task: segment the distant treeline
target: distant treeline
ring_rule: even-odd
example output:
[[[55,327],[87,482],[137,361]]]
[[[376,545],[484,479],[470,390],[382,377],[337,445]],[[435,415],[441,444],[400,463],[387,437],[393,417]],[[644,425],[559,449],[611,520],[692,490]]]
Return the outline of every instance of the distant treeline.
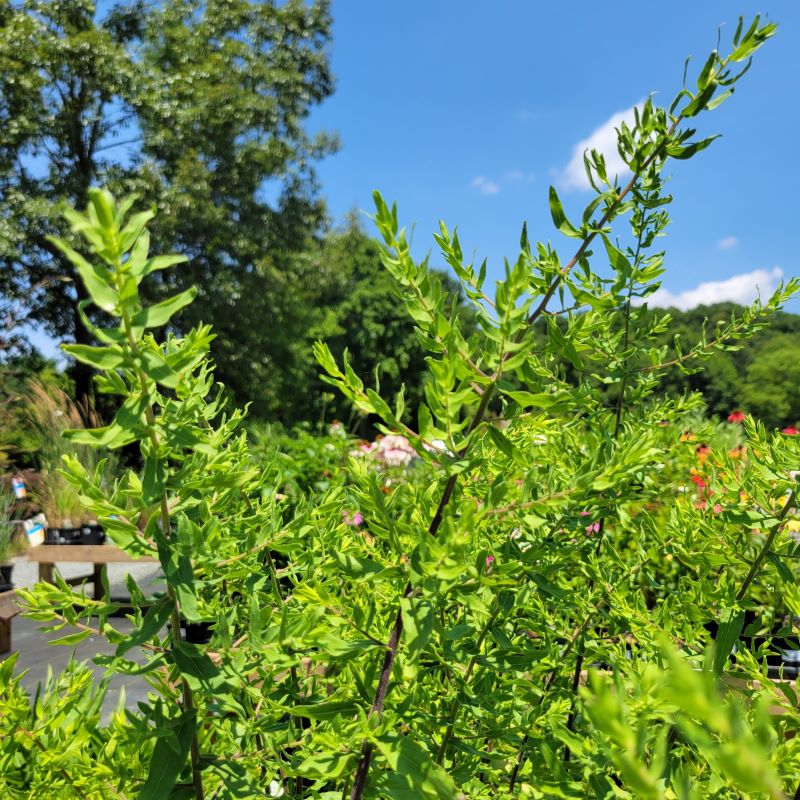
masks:
[[[685,362],[686,369],[672,367],[661,372],[657,392],[676,396],[698,391],[705,400],[708,415],[724,419],[736,409],[750,413],[770,428],[795,426],[800,420],[800,315],[780,311],[769,317],[768,323],[749,338],[732,342],[727,349],[708,348],[709,355],[701,360],[695,359]],[[744,307],[731,303],[718,303],[683,311],[673,308],[636,309],[644,328],[649,317],[652,329],[665,331],[650,344],[666,348],[666,355],[660,361],[671,362],[700,343],[713,341],[718,323],[730,322],[732,314],[741,316]],[[580,373],[566,360],[563,365],[564,378],[571,384],[592,378],[602,379],[602,364],[591,363]],[[616,388],[612,385],[605,394],[609,405],[616,404]],[[543,347],[547,336],[545,325],[539,325]],[[559,328],[565,328],[565,319],[558,317]],[[670,318],[668,324],[656,324],[656,320],[663,321],[666,316]],[[618,312],[619,325],[623,324],[623,314]]]
[[[664,391],[680,394],[688,389],[702,393],[710,413],[725,418],[732,410],[740,409],[751,413],[769,427],[780,427],[797,424],[800,419],[800,315],[778,311],[771,319],[770,325],[742,343],[741,349],[717,352],[702,364],[703,371],[688,375],[675,370],[666,373],[662,380]],[[671,335],[679,333],[685,346],[699,341],[705,319],[709,333],[717,321],[729,319],[732,311],[742,309],[728,302],[684,311],[669,309],[674,319]]]

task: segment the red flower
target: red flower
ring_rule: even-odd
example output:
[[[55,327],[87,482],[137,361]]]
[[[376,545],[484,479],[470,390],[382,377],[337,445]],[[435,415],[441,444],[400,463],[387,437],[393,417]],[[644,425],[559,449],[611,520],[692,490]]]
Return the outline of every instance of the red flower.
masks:
[[[691,480],[693,482],[701,489],[706,488],[706,482],[698,475],[692,475]]]
[[[796,435],[800,434],[800,430],[793,426],[789,426],[781,430],[781,433],[788,435]]]
[[[727,420],[732,423],[739,423],[743,422],[746,416],[745,413],[740,410],[736,410],[727,416]]]

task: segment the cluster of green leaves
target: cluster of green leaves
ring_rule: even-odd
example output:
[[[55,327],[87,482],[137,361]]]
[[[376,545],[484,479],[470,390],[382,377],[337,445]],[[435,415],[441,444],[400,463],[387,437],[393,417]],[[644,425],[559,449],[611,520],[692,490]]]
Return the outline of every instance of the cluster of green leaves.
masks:
[[[146,798],[385,798],[786,797],[797,791],[800,718],[792,685],[769,672],[765,659],[800,614],[800,593],[795,582],[796,472],[800,441],[746,421],[734,456],[734,429],[697,426],[698,400],[654,396],[658,375],[675,360],[661,341],[668,319],[648,316],[636,303],[656,290],[663,257],[652,249],[667,223],[662,171],[670,158],[688,158],[706,147],[686,122],[723,101],[775,26],[738,27],[730,55],[710,54],[692,90],[684,87],[668,110],[646,101],[633,126],[620,129],[620,149],[632,176],[619,186],[597,153],[587,154],[587,169],[598,191],[579,223],[568,220],[554,189],[549,193],[553,224],[575,247],[566,260],[551,243],[532,244],[524,229],[519,253],[490,297],[482,270],[464,262],[458,237],[442,224],[437,240],[474,308],[477,332],[465,326],[458,303],[425,264],[414,263],[396,212],[375,195],[383,260],[428,355],[425,394],[415,424],[405,421],[405,396],[385,399],[322,343],[315,350],[329,381],[388,432],[404,434],[419,456],[413,479],[387,481],[367,459],[353,458],[342,467],[347,475],[288,504],[278,498],[283,473],[279,457],[260,467],[212,389],[208,328],[159,342],[152,333],[191,297],[183,293],[154,306],[142,305],[138,288],[146,275],[167,262],[148,255],[147,213],[126,217],[130,200],[116,207],[109,194],[95,189],[86,215],[69,214],[93,254],[89,261],[63,242],[58,245],[80,272],[95,306],[113,319],[92,329],[102,346],[71,348],[72,354],[101,369],[99,388],[122,399],[113,423],[72,438],[110,447],[139,443],[143,473],[127,472],[108,493],[73,459],[66,469],[114,541],[132,553],[157,553],[169,591],[149,598],[130,580],[133,631],[125,634],[110,622],[114,603],[74,592],[63,582],[24,594],[35,618],[78,629],[64,643],[97,632],[116,645],[115,656],[99,659],[111,671],[145,675],[154,690],[145,704],[99,734],[115,751],[111,776],[101,763],[58,763],[62,781],[79,769],[86,793]],[[747,335],[798,288],[794,280],[763,304],[756,302],[719,334],[726,341]],[[180,639],[180,620],[209,622],[212,640],[201,647]],[[724,343],[709,340],[677,356],[687,366]],[[564,364],[593,377],[574,385]],[[354,505],[364,524],[349,524],[342,513]],[[598,382],[617,392],[610,408]],[[13,692],[11,675],[0,674],[4,693]]]
[[[109,724],[100,724],[108,681],[104,680],[97,684],[91,669],[73,663],[59,676],[50,676],[31,701],[22,685],[20,677],[13,675],[17,656],[13,654],[0,664],[3,705],[0,715],[0,733],[2,740],[0,751],[0,785],[6,797],[40,797],[49,800],[73,800],[77,797],[92,800],[118,796],[116,789],[118,736],[124,740],[127,734],[124,710],[124,692]],[[132,748],[124,748],[133,768],[138,760],[137,752]]]
[[[346,434],[341,423],[335,422],[328,432],[314,434],[305,426],[299,426],[288,432],[277,425],[252,424],[247,427],[253,460],[265,468],[270,484],[291,500],[301,500],[317,494],[322,495],[334,485],[342,485],[347,479],[347,465],[349,454],[357,444],[354,438]]]

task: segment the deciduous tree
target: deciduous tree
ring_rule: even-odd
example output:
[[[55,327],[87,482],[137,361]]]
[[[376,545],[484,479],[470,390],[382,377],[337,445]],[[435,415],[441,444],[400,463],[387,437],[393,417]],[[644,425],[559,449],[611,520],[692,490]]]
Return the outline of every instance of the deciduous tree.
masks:
[[[153,235],[160,246],[190,256],[190,266],[170,277],[171,283],[200,286],[199,302],[176,325],[185,328],[200,318],[216,323],[219,376],[241,394],[250,388],[247,375],[278,374],[285,366],[287,344],[303,317],[291,310],[303,306],[305,277],[296,256],[318,232],[325,211],[316,194],[313,163],[336,146],[330,135],[307,135],[303,123],[310,110],[330,94],[333,87],[325,46],[331,33],[328,2],[252,2],[248,0],[170,0],[154,6],[139,1],[118,4],[99,22],[92,0],[0,0],[0,290],[50,333],[86,344],[92,340],[81,320],[80,304],[87,296],[72,267],[45,237],[68,234],[58,210],[62,201],[85,207],[89,186],[102,182],[126,192],[135,191],[160,205],[161,213]],[[89,393],[88,371],[76,364],[77,394]]]

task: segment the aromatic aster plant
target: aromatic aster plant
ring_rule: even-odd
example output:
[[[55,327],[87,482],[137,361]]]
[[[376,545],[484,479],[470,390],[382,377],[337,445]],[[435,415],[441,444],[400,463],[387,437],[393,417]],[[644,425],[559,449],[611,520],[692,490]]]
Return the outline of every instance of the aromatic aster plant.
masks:
[[[120,410],[108,427],[70,434],[79,442],[113,448],[138,442],[144,469],[125,473],[109,493],[73,459],[64,468],[115,542],[132,554],[157,554],[168,592],[150,598],[130,579],[132,633],[115,628],[109,596],[92,598],[61,583],[24,593],[32,616],[69,632],[65,645],[96,632],[117,646],[113,657],[95,659],[112,672],[144,675],[153,689],[147,702],[102,726],[76,666],[31,707],[7,666],[0,673],[7,704],[1,714],[0,785],[11,797],[310,798],[779,798],[798,796],[800,743],[795,688],[766,662],[800,615],[795,542],[798,437],[769,432],[747,417],[735,456],[728,435],[698,420],[698,399],[654,396],[658,373],[672,366],[692,371],[716,348],[735,347],[798,289],[795,280],[710,332],[692,348],[660,346],[670,316],[645,317],[642,304],[658,285],[665,257],[656,247],[668,224],[662,173],[670,159],[691,159],[714,139],[697,139],[692,121],[729,98],[753,54],[775,31],[756,18],[749,27],[740,22],[727,56],[714,51],[666,109],[646,100],[617,142],[631,177],[620,184],[597,152],[586,153],[586,169],[596,193],[579,220],[570,220],[552,187],[549,205],[558,241],[533,243],[524,227],[518,254],[490,295],[484,268],[465,263],[458,236],[443,224],[435,239],[475,308],[480,329],[469,336],[426,263],[415,263],[395,210],[375,195],[385,265],[429,355],[424,398],[416,421],[406,417],[403,396],[384,398],[320,344],[315,353],[331,384],[416,452],[414,472],[386,475],[373,458],[350,457],[345,478],[282,501],[279,459],[259,465],[213,386],[206,326],[179,340],[165,333],[171,316],[193,299],[191,291],[147,308],[138,299],[141,281],[180,260],[148,255],[147,212],[130,215],[132,204],[95,189],[86,213],[67,212],[78,242],[57,244],[80,272],[95,309],[110,320],[92,329],[99,346],[66,348],[71,355],[99,369],[98,390],[119,395]],[[181,640],[181,620],[209,622],[212,639],[201,647]],[[64,730],[89,731],[77,750]],[[66,743],[52,755],[48,742]]]

